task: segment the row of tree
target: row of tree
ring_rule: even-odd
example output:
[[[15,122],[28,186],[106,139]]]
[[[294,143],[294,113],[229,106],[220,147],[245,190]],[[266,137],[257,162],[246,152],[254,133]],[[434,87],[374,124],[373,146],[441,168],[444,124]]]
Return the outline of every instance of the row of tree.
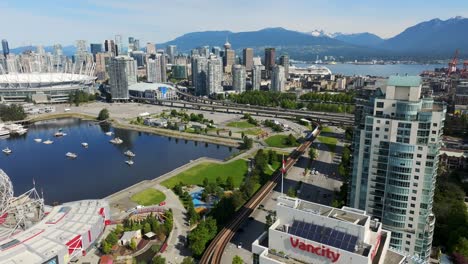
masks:
[[[449,174],[445,173],[439,175],[437,180],[434,198],[433,211],[436,218],[436,222],[433,242],[434,246],[441,246],[452,256],[452,260],[457,264],[468,263],[468,216],[467,207],[463,201],[467,191],[462,189],[463,184],[461,180],[463,173],[456,171]]]
[[[310,101],[322,102],[339,103],[354,103],[354,100],[355,94],[351,92],[352,93],[331,93],[312,92],[301,95],[300,98],[301,100]]]
[[[76,92],[70,94],[69,97],[69,103],[78,106],[82,103],[90,102],[95,101],[98,96],[98,94],[94,94],[88,93],[84,91],[78,90],[74,91]]]
[[[268,91],[247,91],[240,94],[230,94],[229,99],[233,102],[241,104],[246,104],[264,106],[276,107],[281,105],[282,101],[288,100],[291,101],[296,101],[296,95],[293,93],[284,93]]]
[[[346,145],[343,149],[341,161],[338,167],[338,173],[342,178],[343,183],[341,187],[339,192],[335,192],[335,195],[331,205],[334,207],[340,208],[347,204],[348,189],[349,183],[351,179],[351,172],[352,174],[351,165],[351,155],[352,151],[350,145]]]
[[[17,104],[6,105],[0,104],[0,119],[3,121],[16,121],[25,119],[27,115],[26,114],[22,106]]]

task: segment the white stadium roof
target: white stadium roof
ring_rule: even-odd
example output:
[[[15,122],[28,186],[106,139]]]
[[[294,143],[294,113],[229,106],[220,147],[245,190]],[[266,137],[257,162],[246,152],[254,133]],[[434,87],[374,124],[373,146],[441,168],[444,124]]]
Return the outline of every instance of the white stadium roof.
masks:
[[[84,200],[82,201],[72,202],[53,207],[43,220],[25,231],[20,232],[7,239],[0,241],[0,263],[13,264],[26,263],[30,264],[41,263],[51,260],[56,259],[56,263],[67,263],[75,256],[83,254],[86,249],[100,236],[102,232],[109,213],[108,202],[104,200]]]
[[[10,73],[8,74],[0,74],[0,84],[9,84],[26,83],[30,83],[59,84],[65,82],[86,82],[93,81],[96,77],[83,74],[61,73]]]

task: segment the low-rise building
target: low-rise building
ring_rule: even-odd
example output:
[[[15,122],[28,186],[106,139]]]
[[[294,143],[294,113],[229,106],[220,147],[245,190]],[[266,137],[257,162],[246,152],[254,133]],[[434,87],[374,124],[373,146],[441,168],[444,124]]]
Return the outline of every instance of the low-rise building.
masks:
[[[168,125],[168,121],[165,119],[158,119],[152,118],[148,118],[144,120],[144,124],[149,126],[160,127],[167,127]]]
[[[459,149],[455,149],[441,148],[440,151],[439,159],[441,164],[445,165],[449,170],[460,169],[464,169],[468,168],[468,151],[461,150]]]
[[[123,246],[128,245],[130,244],[132,239],[136,239],[134,240],[138,243],[141,239],[142,237],[141,230],[138,230],[134,231],[130,231],[124,232],[122,236],[119,240],[119,245]]]
[[[270,227],[267,232],[263,233],[252,245],[253,262],[261,264],[278,264],[285,263],[289,264],[316,263],[349,263],[356,264],[367,263],[371,264],[384,263],[400,264],[405,262],[406,256],[389,248],[391,232],[383,229],[380,222],[373,219],[362,210],[345,207],[340,209],[288,197],[279,197],[277,205],[277,219]]]

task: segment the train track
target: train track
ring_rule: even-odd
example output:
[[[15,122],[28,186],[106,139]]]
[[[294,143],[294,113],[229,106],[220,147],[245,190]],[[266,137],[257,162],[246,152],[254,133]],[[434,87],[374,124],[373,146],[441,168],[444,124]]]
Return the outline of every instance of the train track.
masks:
[[[240,209],[239,209],[231,222],[221,230],[211,242],[205,251],[200,261],[201,264],[220,264],[224,250],[229,242],[235,234],[235,233],[242,223],[268,195],[274,188],[277,184],[277,180],[281,178],[281,171],[277,170],[270,180],[260,188],[260,190]],[[317,133],[308,140],[303,143],[295,150],[290,154],[285,162],[285,168],[287,172],[296,162],[299,158],[310,146],[320,131],[318,131],[318,125],[316,129]]]

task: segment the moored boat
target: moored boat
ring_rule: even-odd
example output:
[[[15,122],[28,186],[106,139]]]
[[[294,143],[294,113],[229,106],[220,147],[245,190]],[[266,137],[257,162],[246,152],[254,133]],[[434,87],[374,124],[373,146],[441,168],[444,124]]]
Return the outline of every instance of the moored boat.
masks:
[[[42,139],[38,138],[37,138],[33,140],[36,142],[39,143],[43,142],[42,141]]]
[[[51,144],[54,142],[50,140],[47,140],[42,143],[44,144],[48,144],[46,145]]]
[[[122,144],[123,142],[124,141],[117,137],[115,138],[110,140],[109,142],[113,144]]]
[[[77,157],[77,154],[71,152],[67,152],[66,155],[67,157],[72,158],[73,158],[73,159]]]
[[[86,148],[88,147],[88,143],[84,142],[82,142],[81,145]]]
[[[128,156],[129,157],[135,157],[136,156],[132,151],[128,150],[125,152],[124,151],[124,155]]]
[[[7,147],[1,151],[6,154],[11,154],[12,152],[12,150]]]
[[[131,160],[126,160],[125,163],[127,163],[128,165],[132,165],[135,163]]]

